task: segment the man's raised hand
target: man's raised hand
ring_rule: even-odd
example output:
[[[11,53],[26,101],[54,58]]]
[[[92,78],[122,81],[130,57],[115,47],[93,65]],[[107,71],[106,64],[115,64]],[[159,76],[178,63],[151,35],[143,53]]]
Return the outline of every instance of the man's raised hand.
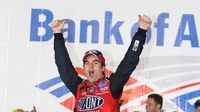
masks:
[[[59,20],[55,20],[51,23],[51,27],[54,33],[61,33],[62,28],[63,29],[65,22],[66,21]]]
[[[149,28],[152,22],[150,18],[145,15],[141,16],[142,15],[138,15],[139,21],[138,19],[139,28],[146,30]]]

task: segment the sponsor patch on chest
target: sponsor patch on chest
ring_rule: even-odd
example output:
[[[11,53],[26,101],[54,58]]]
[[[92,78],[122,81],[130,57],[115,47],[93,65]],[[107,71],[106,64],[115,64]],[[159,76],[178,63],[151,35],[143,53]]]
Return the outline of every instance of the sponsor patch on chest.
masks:
[[[98,96],[86,96],[88,97],[84,97],[78,100],[78,109],[82,111],[84,110],[84,111],[96,109],[100,107],[104,104],[104,99]]]

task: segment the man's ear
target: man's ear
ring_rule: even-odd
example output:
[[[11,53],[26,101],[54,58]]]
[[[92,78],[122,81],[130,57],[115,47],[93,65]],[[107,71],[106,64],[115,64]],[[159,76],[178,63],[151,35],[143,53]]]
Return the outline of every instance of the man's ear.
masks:
[[[161,105],[159,104],[157,104],[157,108],[160,109],[161,109]]]
[[[105,70],[105,66],[102,67],[102,72],[106,71]]]

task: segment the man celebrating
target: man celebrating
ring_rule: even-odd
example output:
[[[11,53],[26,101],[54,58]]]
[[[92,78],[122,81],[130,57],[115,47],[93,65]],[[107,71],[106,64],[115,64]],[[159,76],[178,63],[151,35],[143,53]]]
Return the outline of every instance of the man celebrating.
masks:
[[[145,43],[146,33],[152,22],[151,22],[150,18],[144,15],[145,16],[139,16],[139,21],[138,19],[139,26],[138,30],[132,39],[131,43],[123,59],[117,68],[115,73],[111,74],[109,78],[105,76],[104,72],[106,63],[105,64],[105,59],[103,55],[100,51],[93,49],[86,52],[83,58],[83,67],[85,75],[88,80],[84,80],[79,77],[70,59],[69,54],[66,47],[65,48],[65,43],[63,35],[61,32],[64,26],[65,22],[60,20],[53,21],[51,26],[55,37],[54,41],[55,59],[58,70],[61,78],[64,83],[69,89],[76,98],[75,107],[74,111],[79,112],[118,112],[118,103],[120,98],[123,91],[123,87],[128,80],[133,71],[136,67],[139,61],[139,57],[141,53],[143,48],[143,44]]]

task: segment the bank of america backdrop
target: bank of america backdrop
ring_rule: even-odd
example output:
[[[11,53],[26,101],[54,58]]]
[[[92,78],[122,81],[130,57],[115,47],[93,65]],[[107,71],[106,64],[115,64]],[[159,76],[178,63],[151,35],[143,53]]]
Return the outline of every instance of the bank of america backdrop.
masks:
[[[63,32],[65,39],[65,44],[68,49],[72,62],[80,76],[84,78],[82,61],[82,57],[85,52],[90,49],[97,49],[103,52],[106,59],[106,76],[114,72],[122,59],[128,47],[133,36],[137,30],[138,26],[138,15],[146,15],[150,17],[152,21],[152,26],[148,29],[146,42],[137,67],[126,84],[123,90],[121,112],[131,112],[136,111],[145,112],[145,100],[150,93],[158,93],[162,95],[164,99],[163,111],[168,112],[193,112],[194,102],[200,98],[200,50],[199,46],[200,38],[200,19],[199,6],[200,2],[197,0],[189,1],[185,0],[179,1],[161,1],[151,0],[153,1],[142,0],[138,1],[134,0],[105,0],[101,1],[87,0],[82,1],[76,0],[60,0],[54,1],[44,0],[40,1],[30,0],[1,0],[0,9],[1,17],[0,40],[0,112],[10,112],[16,108],[21,108],[27,110],[31,110],[34,105],[39,112],[71,112],[74,106],[74,97],[67,87],[61,81],[55,64],[53,44],[53,33],[50,27],[50,23],[56,19],[65,20],[66,22]]]

